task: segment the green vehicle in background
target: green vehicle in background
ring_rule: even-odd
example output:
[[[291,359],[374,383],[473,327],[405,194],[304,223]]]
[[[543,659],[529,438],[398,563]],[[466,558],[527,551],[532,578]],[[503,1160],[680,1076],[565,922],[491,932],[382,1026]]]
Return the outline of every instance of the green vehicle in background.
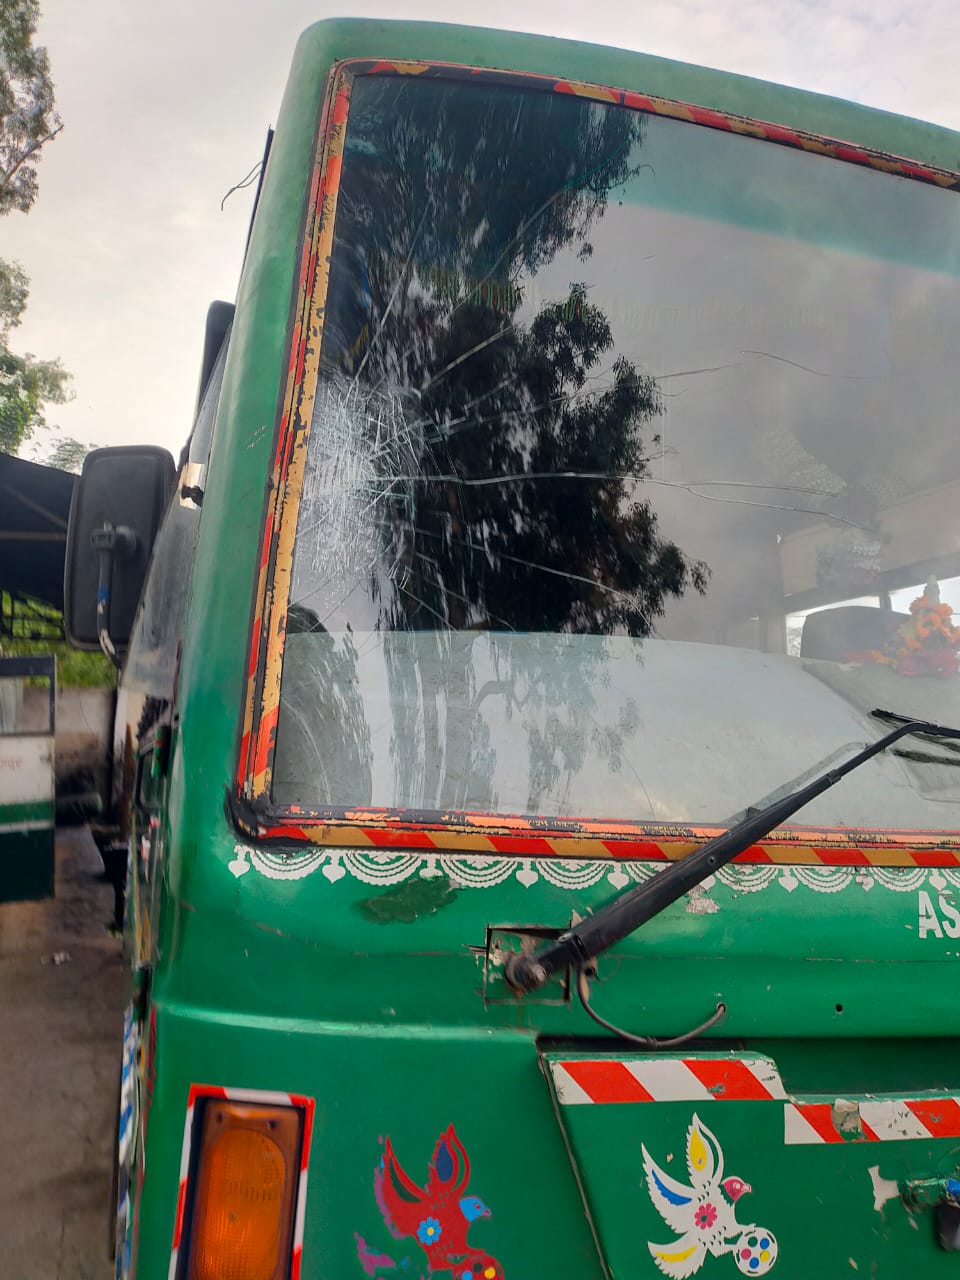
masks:
[[[960,387],[960,137],[932,126],[804,93],[625,52],[526,36],[421,24],[331,20],[302,36],[263,176],[235,307],[211,308],[197,420],[178,467],[159,449],[102,450],[88,457],[71,516],[66,597],[73,639],[125,653],[117,803],[129,852],[125,941],[132,974],[119,1109],[117,1276],[148,1280],[522,1280],[666,1277],[960,1277],[960,758],[952,729],[960,725],[960,455],[955,444]]]

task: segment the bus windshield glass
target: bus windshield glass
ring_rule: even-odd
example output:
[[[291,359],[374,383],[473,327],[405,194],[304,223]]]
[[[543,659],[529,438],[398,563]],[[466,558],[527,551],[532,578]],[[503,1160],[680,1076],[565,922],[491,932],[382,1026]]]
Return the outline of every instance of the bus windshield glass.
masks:
[[[872,709],[960,724],[960,450],[956,447],[960,398],[960,200],[955,192],[805,150],[548,89],[437,76],[357,75],[351,89],[321,344],[292,572],[272,785],[273,804],[329,814],[358,807],[428,814],[524,815],[556,830],[719,827],[884,732]],[[909,740],[819,799],[793,821],[822,832],[954,832],[960,829],[960,757],[950,746]]]

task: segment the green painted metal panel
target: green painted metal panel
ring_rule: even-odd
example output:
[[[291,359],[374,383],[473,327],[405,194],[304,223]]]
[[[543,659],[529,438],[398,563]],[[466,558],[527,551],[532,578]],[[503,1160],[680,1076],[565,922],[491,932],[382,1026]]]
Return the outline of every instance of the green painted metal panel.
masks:
[[[185,1109],[190,1082],[228,1080],[233,1087],[300,1092],[316,1099],[302,1273],[304,1277],[363,1276],[358,1257],[358,1235],[370,1250],[393,1258],[397,1274],[419,1276],[426,1260],[415,1239],[393,1237],[384,1225],[375,1196],[375,1175],[388,1137],[405,1171],[422,1186],[437,1139],[452,1123],[471,1163],[467,1193],[481,1197],[490,1212],[472,1224],[467,1238],[471,1250],[494,1257],[508,1276],[542,1274],[546,1263],[582,1280],[599,1280],[601,1273],[589,1227],[581,1214],[578,1188],[530,1039],[507,1032],[494,1035],[476,1028],[441,1029],[422,1024],[389,1027],[383,1024],[320,1022],[298,1017],[269,1020],[220,1016],[213,1009],[158,1005],[155,1030],[160,1061],[147,1121],[151,1135],[149,1177],[157,1193],[145,1200],[140,1240],[142,1275],[164,1274],[174,1228]],[[549,1207],[549,1233],[536,1223]]]
[[[960,136],[949,129],[833,98],[755,79],[635,52],[574,41],[475,28],[437,24],[335,19],[318,23],[304,33],[298,46],[289,83],[301,86],[313,68],[353,57],[445,61],[560,77],[651,94],[817,133],[950,169],[960,169]]]
[[[694,1052],[681,1059],[627,1054],[592,1060],[553,1052],[546,1059],[561,1118],[610,1275],[628,1280],[662,1271],[665,1275],[775,1275],[786,1278],[866,1273],[882,1277],[902,1277],[916,1267],[931,1276],[953,1276],[957,1259],[936,1244],[933,1212],[905,1203],[897,1188],[913,1179],[955,1178],[960,1162],[960,1108],[952,1097],[935,1104],[916,1098],[908,1100],[831,1094],[796,1097],[784,1092],[774,1060],[729,1053],[719,1061]]]

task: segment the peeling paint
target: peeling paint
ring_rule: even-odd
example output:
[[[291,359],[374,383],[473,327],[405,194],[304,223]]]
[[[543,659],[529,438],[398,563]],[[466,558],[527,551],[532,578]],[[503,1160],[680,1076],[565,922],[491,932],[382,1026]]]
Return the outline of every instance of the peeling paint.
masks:
[[[834,1102],[831,1112],[833,1123],[836,1129],[844,1139],[853,1140],[862,1139],[864,1135],[859,1103],[839,1098]]]
[[[871,1180],[874,1197],[874,1210],[880,1212],[886,1203],[899,1197],[899,1190],[898,1183],[894,1180],[883,1178],[880,1174],[879,1165],[874,1165],[867,1170]]]
[[[720,909],[718,903],[710,897],[702,885],[696,885],[688,894],[685,909],[688,913],[696,915],[703,915],[715,913]]]

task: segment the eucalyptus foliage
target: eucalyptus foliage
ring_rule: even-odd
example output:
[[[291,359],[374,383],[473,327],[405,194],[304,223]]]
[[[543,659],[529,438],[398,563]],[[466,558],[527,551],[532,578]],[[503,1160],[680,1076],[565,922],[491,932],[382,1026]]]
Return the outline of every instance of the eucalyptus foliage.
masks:
[[[42,150],[64,127],[55,106],[47,49],[33,44],[39,15],[39,0],[0,0],[0,216],[14,211],[28,212],[38,193],[37,164]],[[10,348],[10,332],[19,325],[28,299],[29,282],[21,264],[0,259],[0,451],[15,453],[37,430],[47,425],[43,406],[63,403],[68,397],[69,376],[58,360],[42,360],[31,354],[18,354]]]
[[[63,126],[54,104],[54,88],[51,80],[47,49],[33,43],[39,15],[39,0],[1,0],[0,5],[0,215],[15,210],[27,212],[35,201],[38,190],[37,165],[42,147],[56,136]]]

